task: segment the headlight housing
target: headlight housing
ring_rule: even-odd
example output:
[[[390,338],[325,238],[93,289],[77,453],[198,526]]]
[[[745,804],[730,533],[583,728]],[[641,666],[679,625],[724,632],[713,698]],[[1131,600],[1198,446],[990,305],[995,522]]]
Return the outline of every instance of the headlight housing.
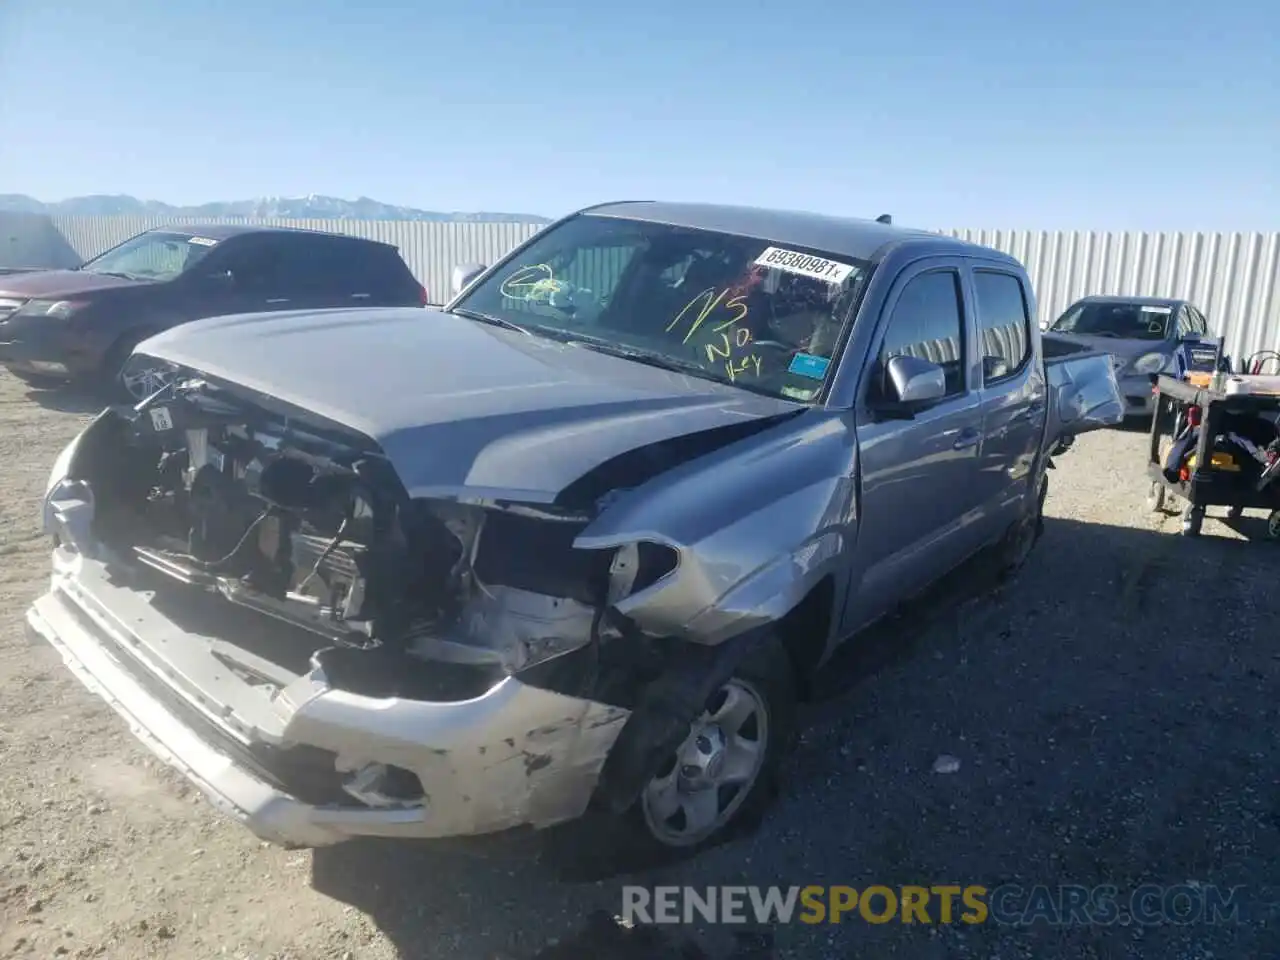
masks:
[[[1158,372],[1166,366],[1168,359],[1164,354],[1157,352],[1152,352],[1142,355],[1133,361],[1131,368],[1134,372],[1141,374],[1153,374]]]
[[[20,317],[46,317],[58,319],[68,319],[76,312],[85,306],[85,302],[70,300],[48,300],[35,299],[27,301],[12,315]]]

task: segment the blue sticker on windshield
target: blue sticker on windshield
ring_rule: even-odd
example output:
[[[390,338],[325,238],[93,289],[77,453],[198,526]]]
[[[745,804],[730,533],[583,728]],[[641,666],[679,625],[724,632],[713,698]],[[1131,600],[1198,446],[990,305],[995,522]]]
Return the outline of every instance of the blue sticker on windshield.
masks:
[[[792,374],[812,379],[820,380],[824,378],[830,362],[829,358],[805,353],[797,353],[793,358],[787,371]]]

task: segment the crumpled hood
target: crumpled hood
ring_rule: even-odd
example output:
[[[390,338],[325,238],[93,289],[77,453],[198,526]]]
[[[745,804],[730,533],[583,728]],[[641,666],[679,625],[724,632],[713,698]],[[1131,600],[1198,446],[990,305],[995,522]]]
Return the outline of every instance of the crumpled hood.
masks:
[[[138,351],[263,393],[358,431],[380,445],[412,496],[456,496],[464,499],[497,498],[546,503],[593,467],[632,449],[681,435],[796,412],[797,404],[474,321],[437,311],[412,307],[254,314],[215,318],[175,327],[144,342]]]
[[[40,271],[0,276],[0,297],[31,299],[65,298],[83,294],[90,294],[116,288],[148,285],[153,281],[129,279],[84,271],[58,270]]]

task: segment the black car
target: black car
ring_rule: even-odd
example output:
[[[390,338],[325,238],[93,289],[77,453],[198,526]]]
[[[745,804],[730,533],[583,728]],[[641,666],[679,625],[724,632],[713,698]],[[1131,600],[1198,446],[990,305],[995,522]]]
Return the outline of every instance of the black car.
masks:
[[[134,345],[159,331],[200,318],[237,313],[358,306],[424,306],[428,295],[392,245],[362,238],[316,231],[244,225],[162,227],[141,233],[72,270],[35,271],[0,276],[0,365],[34,386],[76,381],[122,391],[136,400],[148,396],[163,383],[164,371],[130,358]]]

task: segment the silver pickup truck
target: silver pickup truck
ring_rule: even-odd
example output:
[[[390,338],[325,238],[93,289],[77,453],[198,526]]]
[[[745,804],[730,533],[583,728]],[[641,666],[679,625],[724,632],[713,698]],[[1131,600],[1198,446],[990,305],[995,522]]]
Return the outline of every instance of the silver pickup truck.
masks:
[[[167,386],[137,406],[105,409],[56,460],[44,500],[44,524],[53,542],[52,587],[28,611],[29,626],[160,755],[258,836],[289,845],[320,846],[356,836],[437,837],[555,824],[597,809],[645,846],[695,848],[765,801],[794,729],[796,702],[836,648],[979,552],[1016,569],[1039,537],[1048,463],[1077,433],[1118,422],[1124,409],[1108,357],[1059,340],[1045,357],[1030,281],[1018,261],[994,250],[885,223],[715,206],[635,202],[591,207],[549,226],[492,267],[461,270],[458,295],[441,311],[395,308],[244,315],[193,322],[146,340],[137,350],[169,371]]]

